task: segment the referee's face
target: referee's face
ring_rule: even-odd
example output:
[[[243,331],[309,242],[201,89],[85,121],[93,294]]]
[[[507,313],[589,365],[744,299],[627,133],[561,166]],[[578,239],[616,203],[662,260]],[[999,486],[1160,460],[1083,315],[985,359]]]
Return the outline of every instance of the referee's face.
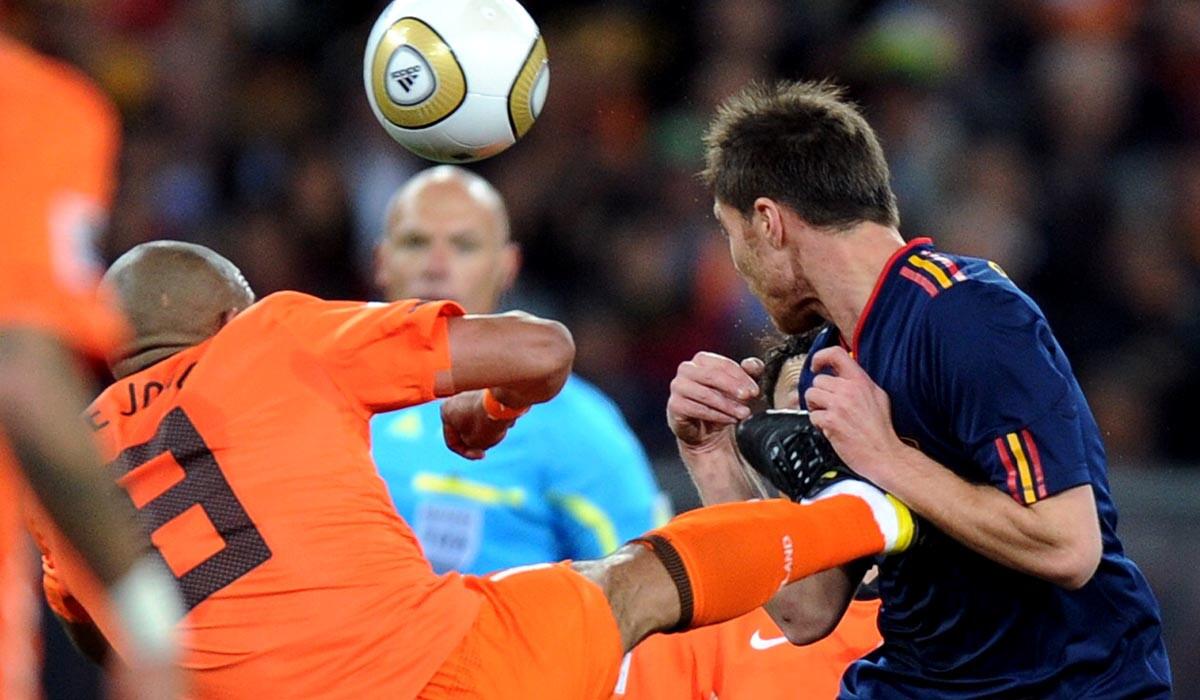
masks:
[[[386,233],[378,252],[377,278],[389,301],[410,298],[455,300],[470,313],[490,313],[496,310],[501,296],[515,279],[519,258],[515,244],[508,239],[506,224],[497,210],[480,201],[457,181],[427,184],[391,212]]]

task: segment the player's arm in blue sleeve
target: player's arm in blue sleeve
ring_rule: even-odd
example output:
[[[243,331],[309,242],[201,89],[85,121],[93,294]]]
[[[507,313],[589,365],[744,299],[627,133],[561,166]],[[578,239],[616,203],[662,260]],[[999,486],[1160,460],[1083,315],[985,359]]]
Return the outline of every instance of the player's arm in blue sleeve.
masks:
[[[659,490],[646,454],[615,406],[598,394],[575,397],[564,414],[556,417],[554,469],[546,493],[553,507],[564,558],[591,559],[609,554],[626,541],[662,524],[670,515],[665,497]]]
[[[944,531],[987,557],[1015,569],[1072,589],[1086,584],[1100,561],[1102,542],[1084,443],[1083,412],[1087,411],[1068,364],[1039,309],[1009,286],[969,281],[945,291],[930,304],[927,346],[933,403],[943,408],[958,440],[970,455],[974,478],[963,479],[921,454],[926,463],[914,485],[895,494]]]
[[[987,481],[1025,506],[1092,481],[1085,448],[1084,413],[1089,409],[1083,404],[1068,362],[1040,311],[1008,287],[967,282],[962,290],[950,290],[933,306],[928,344],[931,351],[934,401],[947,409],[956,437],[972,453],[980,480]]]
[[[937,414],[929,417],[950,427],[967,463],[954,465],[964,477],[899,439],[891,423],[887,396],[842,348],[827,348],[813,356],[814,369],[832,369],[837,376],[817,379],[805,395],[811,408],[818,401],[812,421],[824,431],[849,466],[901,500],[943,532],[997,563],[1070,589],[1083,587],[1093,576],[1103,552],[1099,521],[1085,456],[1081,412],[1087,411],[1070,371],[1039,310],[1009,286],[971,280],[945,290],[929,304],[921,366],[911,369],[924,377],[919,389]],[[1001,446],[1008,444],[1010,463],[1021,445],[1025,461],[1016,463],[1016,484],[1012,485]]]

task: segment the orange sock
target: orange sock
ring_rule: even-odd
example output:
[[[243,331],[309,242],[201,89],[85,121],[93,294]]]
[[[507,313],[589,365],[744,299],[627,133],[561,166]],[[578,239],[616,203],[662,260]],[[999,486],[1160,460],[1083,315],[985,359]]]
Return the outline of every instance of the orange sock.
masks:
[[[655,551],[679,587],[682,611],[679,630],[712,624],[737,617],[766,603],[784,584],[885,550],[885,538],[869,504],[856,496],[838,495],[801,505],[784,499],[715,505],[682,514],[666,525],[636,540]]]

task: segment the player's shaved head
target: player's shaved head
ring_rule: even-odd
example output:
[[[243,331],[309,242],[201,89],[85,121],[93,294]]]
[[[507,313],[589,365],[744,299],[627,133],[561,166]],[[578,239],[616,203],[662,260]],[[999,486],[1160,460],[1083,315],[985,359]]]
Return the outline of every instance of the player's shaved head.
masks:
[[[454,166],[437,166],[418,173],[400,188],[392,198],[386,214],[386,229],[378,251],[376,281],[389,300],[408,298],[451,299],[461,303],[469,313],[490,313],[496,311],[501,295],[514,284],[519,264],[519,251],[510,238],[508,215],[501,195],[487,180],[466,169]]]
[[[175,241],[157,241],[139,245],[124,254],[108,269],[103,282],[115,291],[133,333],[112,360],[112,370],[118,378],[136,372],[214,335],[231,319],[254,302],[254,295],[238,268],[225,258],[204,246]]]

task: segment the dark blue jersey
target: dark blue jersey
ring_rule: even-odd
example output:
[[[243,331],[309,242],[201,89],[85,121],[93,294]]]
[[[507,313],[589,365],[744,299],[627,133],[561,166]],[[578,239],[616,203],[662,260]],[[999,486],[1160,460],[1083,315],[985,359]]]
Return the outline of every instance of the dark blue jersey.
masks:
[[[922,541],[914,549],[882,561],[880,577],[882,647],[847,669],[841,693],[842,698],[1168,698],[1170,679],[1158,605],[1139,569],[1125,556],[1116,532],[1117,515],[1106,478],[1106,460],[1099,431],[1068,362],[1038,306],[990,262],[937,252],[926,238],[906,245],[889,261],[858,324],[851,348],[856,359],[891,398],[893,422],[899,437],[970,482],[991,485],[1027,506],[1076,486],[1090,483],[1095,495],[1103,539],[1103,558],[1092,581],[1072,592],[991,561],[922,521]],[[839,342],[834,332],[817,342]]]

